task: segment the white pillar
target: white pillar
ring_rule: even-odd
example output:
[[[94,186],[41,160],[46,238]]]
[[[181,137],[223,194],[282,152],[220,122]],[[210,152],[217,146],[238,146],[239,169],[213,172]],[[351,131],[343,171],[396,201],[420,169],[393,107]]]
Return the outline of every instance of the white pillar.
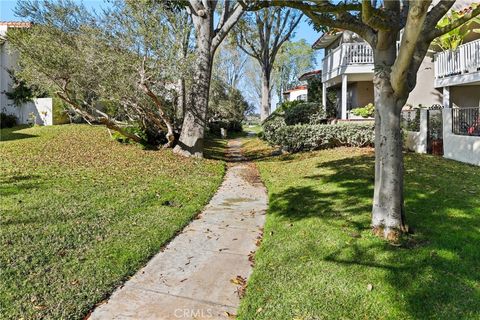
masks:
[[[322,85],[322,102],[325,113],[327,109],[327,87],[325,82],[323,82]]]
[[[416,152],[421,153],[427,153],[428,141],[428,110],[424,109],[420,109],[420,125],[419,138],[417,147]]]
[[[443,104],[444,108],[451,108],[450,93],[450,87],[446,86],[447,87],[443,87]]]
[[[348,79],[346,74],[343,74],[342,77],[341,97],[341,119],[347,119],[347,81]]]

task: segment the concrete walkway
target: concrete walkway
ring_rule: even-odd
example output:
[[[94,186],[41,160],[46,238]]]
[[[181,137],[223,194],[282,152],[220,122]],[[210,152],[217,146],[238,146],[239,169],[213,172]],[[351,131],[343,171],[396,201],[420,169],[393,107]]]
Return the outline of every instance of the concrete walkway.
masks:
[[[142,269],[122,286],[113,293],[108,302],[97,307],[91,315],[90,319],[226,319],[235,314],[239,303],[243,279],[247,279],[252,269],[249,254],[257,249],[256,243],[264,223],[267,204],[266,190],[260,180],[256,167],[251,162],[230,162],[222,185],[201,214],[192,222]],[[230,140],[228,157],[233,161],[243,160],[240,152],[240,140]]]

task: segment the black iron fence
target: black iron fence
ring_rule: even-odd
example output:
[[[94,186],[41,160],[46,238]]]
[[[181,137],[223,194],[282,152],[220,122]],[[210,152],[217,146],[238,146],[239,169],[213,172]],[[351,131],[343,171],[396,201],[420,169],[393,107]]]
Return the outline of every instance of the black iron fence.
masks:
[[[452,109],[452,133],[459,135],[480,136],[480,106],[475,108],[456,108]]]

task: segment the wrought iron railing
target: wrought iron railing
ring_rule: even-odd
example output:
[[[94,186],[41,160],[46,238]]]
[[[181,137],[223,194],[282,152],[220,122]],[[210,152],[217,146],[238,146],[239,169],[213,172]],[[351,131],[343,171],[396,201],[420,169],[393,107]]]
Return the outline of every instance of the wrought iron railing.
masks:
[[[473,108],[456,108],[452,109],[452,133],[459,135],[480,136],[480,107]]]

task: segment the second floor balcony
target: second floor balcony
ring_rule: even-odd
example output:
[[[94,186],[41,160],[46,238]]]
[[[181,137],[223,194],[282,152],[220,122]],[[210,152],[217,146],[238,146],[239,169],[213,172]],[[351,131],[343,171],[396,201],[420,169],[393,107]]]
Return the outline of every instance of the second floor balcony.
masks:
[[[435,87],[444,87],[465,84],[472,84],[480,81],[480,39],[459,46],[456,50],[448,50],[435,54],[434,58],[435,80]]]
[[[373,64],[374,60],[373,55],[373,51],[369,44],[364,42],[358,43],[346,43],[342,44],[327,54],[323,60],[322,79],[323,82],[327,82],[345,73],[369,73],[373,74]]]

